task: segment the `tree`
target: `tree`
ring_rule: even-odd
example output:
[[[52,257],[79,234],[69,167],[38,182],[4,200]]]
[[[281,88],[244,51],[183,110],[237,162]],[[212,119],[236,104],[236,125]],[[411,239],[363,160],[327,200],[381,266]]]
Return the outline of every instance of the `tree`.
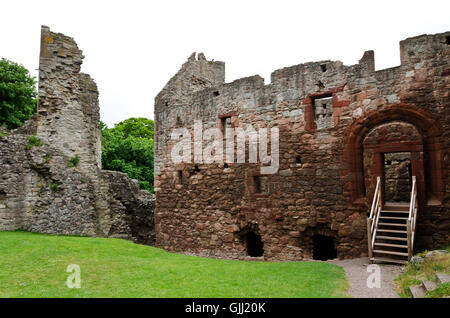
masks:
[[[3,125],[9,129],[13,129],[21,126],[36,112],[37,106],[36,98],[37,94],[37,91],[35,86],[36,82],[35,78],[30,76],[29,71],[23,66],[3,58],[0,61],[0,126]]]
[[[132,117],[125,120],[115,125],[114,130],[122,132],[126,138],[129,136],[140,137],[142,138],[153,139],[154,135],[154,124],[153,120],[141,117],[136,118]]]
[[[153,193],[153,165],[154,161],[153,146],[153,138],[153,121],[145,118],[130,118],[118,124],[113,128],[109,129],[103,122],[99,122],[102,135],[102,169],[119,171],[127,173],[129,177],[138,180],[140,187]]]

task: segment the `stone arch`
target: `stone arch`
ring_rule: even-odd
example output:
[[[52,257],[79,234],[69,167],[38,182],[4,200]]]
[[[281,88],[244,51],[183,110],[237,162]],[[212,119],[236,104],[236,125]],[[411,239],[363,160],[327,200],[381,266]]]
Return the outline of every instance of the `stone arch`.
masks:
[[[443,129],[438,119],[425,110],[416,106],[403,103],[385,106],[379,109],[368,112],[352,123],[347,129],[345,135],[345,146],[343,162],[347,162],[349,168],[345,171],[346,181],[346,189],[351,191],[351,198],[354,204],[363,204],[366,196],[365,189],[363,171],[363,143],[364,139],[374,128],[383,124],[394,122],[403,122],[411,124],[419,131],[423,139],[423,149],[425,157],[424,164],[424,170],[426,182],[426,197],[430,202],[432,198],[440,203],[443,197],[443,189],[445,173],[441,163],[442,161],[441,138]]]
[[[381,177],[383,197],[385,201],[409,201],[413,175],[417,178],[421,200],[425,198],[423,195],[425,190],[423,138],[419,130],[413,124],[401,121],[391,121],[376,126],[369,131],[362,141],[363,149],[363,168],[364,184],[366,189],[366,193],[370,195],[375,191],[377,175]],[[373,200],[370,196],[369,200]],[[393,164],[390,163],[394,160]]]

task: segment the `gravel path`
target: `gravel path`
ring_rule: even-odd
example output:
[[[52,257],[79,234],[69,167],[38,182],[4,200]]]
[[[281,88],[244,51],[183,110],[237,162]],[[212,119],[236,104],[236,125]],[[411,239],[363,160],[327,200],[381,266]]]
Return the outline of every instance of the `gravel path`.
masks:
[[[368,272],[368,268],[369,262],[367,257],[344,260],[332,260],[327,262],[335,264],[344,268],[346,273],[347,279],[349,282],[349,289],[348,293],[355,298],[399,298],[399,295],[395,292],[394,287],[393,280],[401,272],[401,266],[393,265],[377,264],[380,271],[380,288],[368,288],[367,283],[368,277],[374,274],[376,270],[372,269]]]

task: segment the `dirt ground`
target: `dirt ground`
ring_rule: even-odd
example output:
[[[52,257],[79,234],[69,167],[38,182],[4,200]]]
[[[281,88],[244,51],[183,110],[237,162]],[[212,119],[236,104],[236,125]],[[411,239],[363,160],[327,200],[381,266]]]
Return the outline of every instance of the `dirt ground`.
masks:
[[[401,271],[401,266],[395,265],[379,264],[376,271],[374,267],[370,267],[368,272],[369,261],[367,257],[344,260],[330,260],[329,263],[335,264],[344,268],[349,282],[349,294],[355,298],[399,298],[399,295],[395,292],[393,281]],[[367,283],[369,277],[374,278],[379,268],[379,287],[374,283],[371,289]],[[370,278],[369,282],[377,282]]]

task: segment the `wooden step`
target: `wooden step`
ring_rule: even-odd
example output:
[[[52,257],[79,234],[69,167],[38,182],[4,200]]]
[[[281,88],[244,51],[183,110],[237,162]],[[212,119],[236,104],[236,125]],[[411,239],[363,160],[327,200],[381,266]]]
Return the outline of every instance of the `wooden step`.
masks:
[[[409,261],[398,259],[387,258],[379,257],[374,257],[369,259],[373,262],[385,262],[390,263],[403,264],[407,264],[408,262]]]
[[[408,253],[400,252],[391,251],[383,250],[375,250],[374,248],[373,252],[376,253],[384,254],[395,255],[404,256],[408,257]]]
[[[390,223],[378,223],[379,227],[380,225],[387,226],[394,226],[405,227],[406,225],[406,224]]]
[[[410,203],[398,204],[387,203],[383,205],[382,208],[388,210],[409,210],[410,206]]]
[[[399,248],[408,248],[408,246],[406,245],[393,244],[385,243],[381,243],[375,242],[375,245],[382,246],[392,247]]]
[[[384,213],[398,213],[409,214],[409,211],[397,210],[382,210],[379,212]]]
[[[378,236],[377,234],[376,239],[393,240],[403,241],[407,241],[407,238],[400,237],[384,236]]]
[[[382,216],[380,214],[380,219],[384,219],[397,220],[408,220],[408,217],[398,217]]]
[[[377,232],[381,232],[396,233],[401,233],[405,234],[407,233],[406,229],[405,231],[397,230],[381,229],[377,229]]]

